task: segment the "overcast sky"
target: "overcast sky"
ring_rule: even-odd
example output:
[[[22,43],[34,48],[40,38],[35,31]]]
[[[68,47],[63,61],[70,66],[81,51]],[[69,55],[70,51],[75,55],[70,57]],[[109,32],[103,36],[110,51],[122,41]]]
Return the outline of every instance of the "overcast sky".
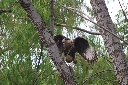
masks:
[[[121,10],[121,8],[119,4],[118,0],[113,1],[115,2],[111,1],[111,2],[107,4],[108,10],[112,19],[113,21],[114,19],[114,17],[117,13],[118,15],[118,10]],[[121,4],[125,4],[121,6],[124,8],[122,9],[126,11],[127,10],[128,12],[128,0],[120,0]]]
[[[117,13],[118,15],[118,10],[121,10],[121,8],[119,4],[118,0],[110,0],[105,0],[106,3],[108,8],[109,13],[113,21],[115,21],[114,15],[115,16]],[[125,11],[125,8],[128,12],[128,0],[119,0],[121,2],[121,4],[125,4],[123,5],[122,6]],[[90,4],[90,0],[85,0],[85,2],[86,2],[88,6],[92,6]],[[107,2],[108,1],[110,2]]]

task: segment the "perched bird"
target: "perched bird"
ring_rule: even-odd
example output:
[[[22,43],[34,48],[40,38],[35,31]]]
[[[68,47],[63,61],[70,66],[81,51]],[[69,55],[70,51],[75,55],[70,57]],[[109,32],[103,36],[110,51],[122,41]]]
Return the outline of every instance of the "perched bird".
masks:
[[[98,58],[97,57],[96,51],[94,49],[88,42],[87,40],[81,37],[78,37],[73,40],[70,39],[65,37],[66,36],[60,35],[56,35],[54,38],[55,42],[59,49],[61,54],[62,54],[63,52],[66,57],[66,62],[69,63],[73,61],[73,63],[75,63],[76,65],[77,61],[75,57],[75,53],[77,52],[86,60],[87,60],[88,63],[91,64],[95,62],[95,60],[96,62]]]
[[[54,40],[56,44],[59,49],[60,53],[64,52],[63,51],[63,44],[62,40],[67,37],[63,36],[64,35],[56,35],[55,37],[54,35]]]

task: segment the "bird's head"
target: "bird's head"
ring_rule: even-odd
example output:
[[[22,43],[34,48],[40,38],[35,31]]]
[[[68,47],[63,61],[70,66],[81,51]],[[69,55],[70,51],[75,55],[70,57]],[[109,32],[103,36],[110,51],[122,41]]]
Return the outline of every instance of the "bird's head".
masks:
[[[64,38],[62,41],[62,42],[65,48],[66,47],[67,48],[72,46],[73,42],[73,41],[68,38]]]

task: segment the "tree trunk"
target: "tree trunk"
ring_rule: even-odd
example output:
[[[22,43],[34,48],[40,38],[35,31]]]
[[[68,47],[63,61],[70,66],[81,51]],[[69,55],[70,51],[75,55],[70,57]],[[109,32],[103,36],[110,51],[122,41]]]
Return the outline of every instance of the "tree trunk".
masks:
[[[52,60],[58,71],[59,72],[62,79],[66,85],[77,85],[75,81],[71,71],[70,70],[70,69],[66,64],[64,60],[59,53],[59,51],[55,43],[55,42],[52,37],[51,34],[50,30],[46,27],[45,23],[41,18],[41,17],[37,12],[33,5],[32,4],[29,0],[19,0],[20,3],[23,8],[27,13],[28,16],[34,25],[36,29],[41,40],[41,41],[45,47],[46,47],[49,54],[49,56]]]
[[[108,51],[111,60],[113,64],[113,68],[117,77],[118,81],[120,85],[128,85],[128,62],[126,58],[126,56],[123,51],[123,48],[122,47],[119,39],[115,37],[109,32],[105,30],[103,30],[106,29],[114,33],[115,34],[117,34],[117,32],[116,28],[115,28],[110,16],[108,12],[108,10],[104,0],[90,0],[90,2],[92,6],[93,10],[96,15],[97,25],[98,23],[98,25],[103,27],[105,29],[101,29],[103,28],[98,28],[99,32],[101,33],[104,40],[105,47],[107,48],[107,53]]]

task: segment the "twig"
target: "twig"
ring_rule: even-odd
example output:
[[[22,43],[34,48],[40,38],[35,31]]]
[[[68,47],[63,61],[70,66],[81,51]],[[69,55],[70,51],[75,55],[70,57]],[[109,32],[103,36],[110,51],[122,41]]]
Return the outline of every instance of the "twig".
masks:
[[[121,6],[120,0],[118,0],[120,6],[122,11],[125,18],[126,23],[128,26],[128,20],[126,14],[123,9],[122,4]],[[123,30],[125,35],[126,31],[125,28],[128,29],[125,27]],[[123,34],[123,38],[124,40],[124,36]]]
[[[71,26],[72,28],[78,30],[89,33],[89,34],[100,35],[102,35],[100,33],[96,32],[86,31],[88,30],[82,29],[80,28],[75,26]],[[63,24],[55,23],[56,26],[60,26],[67,27],[71,27],[66,25],[67,24]]]
[[[87,16],[91,21],[92,19],[92,18],[83,12],[78,9],[70,7],[67,8],[69,8],[76,11],[77,12],[78,12],[83,15]]]
[[[124,16],[125,16],[125,19],[128,24],[128,20],[126,15],[120,2],[120,0],[118,0],[119,3]]]
[[[0,9],[0,14],[5,13],[11,13],[13,11],[11,10]]]
[[[12,11],[12,10],[0,9],[0,14],[5,13],[11,13]],[[17,1],[11,5],[8,6],[7,9],[10,9],[18,3],[20,2],[18,1]]]
[[[32,82],[32,85],[36,85],[34,84],[36,83],[38,79],[41,75],[42,74],[46,71],[44,70],[43,72],[39,73],[39,75],[36,74],[38,73],[35,73],[34,78]]]
[[[100,28],[101,28],[108,32],[114,36],[122,41],[127,45],[128,45],[128,42],[127,42],[112,32],[107,29],[106,29],[103,27],[99,25],[95,22],[85,17],[79,13],[71,9],[71,7],[67,7],[62,5],[57,2],[55,3],[57,3],[64,8],[65,8],[73,12],[74,13],[75,13],[80,16],[84,19],[90,21],[91,22]]]
[[[53,31],[54,28],[54,19],[53,10],[54,4],[54,0],[51,0],[50,5],[50,28],[52,36],[53,34],[54,29]]]
[[[105,81],[114,82],[112,81],[117,82],[119,81],[117,80],[113,80],[112,76],[111,79],[102,78],[100,77],[101,78],[97,77],[100,79]]]
[[[109,71],[114,71],[111,69],[107,69],[109,70],[103,70],[99,72],[97,72],[93,74],[84,81],[82,85],[83,85],[90,79],[94,77],[94,76],[99,74],[100,73],[106,72]]]

